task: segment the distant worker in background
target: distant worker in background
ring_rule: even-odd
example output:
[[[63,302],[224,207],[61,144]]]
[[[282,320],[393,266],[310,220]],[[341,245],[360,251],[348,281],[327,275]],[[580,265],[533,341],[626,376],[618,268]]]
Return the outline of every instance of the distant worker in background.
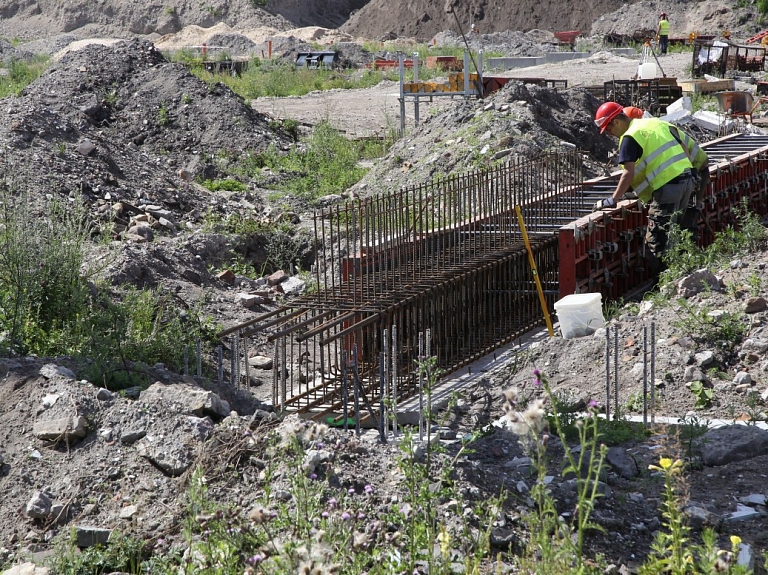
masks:
[[[660,54],[664,55],[667,54],[669,33],[669,21],[665,12],[660,13],[660,19],[657,32],[657,37],[659,41],[660,49]]]
[[[632,189],[640,201],[648,207],[648,227],[645,240],[649,249],[647,257],[652,277],[656,280],[663,269],[662,256],[667,247],[669,227],[674,223],[693,231],[696,221],[697,204],[690,205],[693,198],[698,202],[700,190],[698,172],[705,172],[709,176],[707,155],[693,139],[675,126],[656,118],[632,119],[626,115],[622,106],[615,102],[606,102],[598,108],[594,120],[601,133],[608,132],[619,139],[618,161],[624,168],[612,197],[600,200],[594,205],[594,211],[613,207]]]

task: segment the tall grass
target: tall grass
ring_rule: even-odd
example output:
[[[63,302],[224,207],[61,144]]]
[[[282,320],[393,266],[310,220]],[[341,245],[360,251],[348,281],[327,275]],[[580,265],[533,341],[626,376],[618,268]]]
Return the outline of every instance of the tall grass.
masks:
[[[95,382],[114,389],[140,382],[140,370],[133,367],[138,362],[149,364],[161,362],[176,370],[181,371],[184,346],[201,337],[207,342],[213,329],[208,320],[199,317],[194,310],[183,310],[174,298],[160,292],[129,288],[111,288],[96,281],[96,276],[84,272],[93,230],[82,202],[66,203],[51,198],[43,206],[27,191],[3,188],[0,192],[0,317],[0,352],[4,355],[34,354],[41,355],[65,355],[87,358],[89,367],[83,375]]]
[[[9,64],[4,65],[0,62],[0,69],[5,69],[8,74],[0,76],[0,98],[20,95],[23,89],[43,74],[50,64],[50,58],[45,55],[37,55],[29,61],[17,60],[11,60]]]
[[[253,154],[246,154],[232,163],[228,169],[238,176],[252,179],[258,183],[266,178],[263,169],[268,168],[271,173],[281,174],[279,181],[270,183],[270,188],[288,192],[300,199],[311,202],[324,195],[339,194],[360,180],[367,171],[357,163],[369,148],[365,141],[352,141],[347,139],[327,121],[321,121],[314,129],[311,135],[304,139],[302,147],[294,147],[287,154],[283,154],[272,148],[263,153]]]

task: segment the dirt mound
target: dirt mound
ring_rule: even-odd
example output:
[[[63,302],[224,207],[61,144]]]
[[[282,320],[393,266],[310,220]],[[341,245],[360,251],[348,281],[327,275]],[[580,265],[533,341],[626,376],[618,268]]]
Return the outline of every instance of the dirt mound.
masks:
[[[664,3],[663,8],[670,19],[670,37],[687,37],[692,31],[704,35],[719,35],[726,30],[730,31],[734,38],[748,38],[765,28],[759,22],[756,6],[751,3],[724,1],[690,3],[684,0],[672,0]],[[644,1],[623,6],[614,12],[605,14],[596,19],[591,28],[592,34],[609,35],[627,39],[631,38],[638,39],[655,36],[658,23],[658,10],[652,9]]]
[[[288,139],[269,127],[269,119],[255,111],[222,84],[206,85],[181,65],[168,63],[151,43],[143,41],[122,42],[114,47],[92,44],[66,55],[36,82],[26,88],[21,96],[6,101],[0,139],[8,148],[5,165],[13,166],[15,183],[31,190],[44,189],[51,193],[67,195],[74,191],[82,192],[91,203],[121,201],[160,204],[171,210],[177,223],[195,218],[191,212],[202,210],[207,200],[189,189],[188,180],[178,177],[182,167],[193,176],[216,177],[213,159],[222,150],[263,150],[269,146],[288,147]],[[25,159],[36,154],[48,162],[49,170],[30,169]]]
[[[173,0],[152,6],[126,3],[119,0],[106,0],[97,11],[86,3],[71,2],[62,4],[53,0],[42,0],[38,2],[14,2],[3,8],[0,24],[0,37],[25,39],[30,40],[48,37],[63,33],[72,33],[81,38],[96,36],[112,36],[127,38],[136,35],[160,35],[178,32],[186,26],[195,25],[207,28],[223,23],[241,30],[266,26],[278,30],[285,30],[301,26],[322,26],[334,29],[347,20],[351,12],[364,6],[367,0],[280,0],[270,2],[265,11],[249,0],[213,3],[190,3]]]
[[[376,164],[354,188],[363,195],[392,191],[430,180],[436,176],[488,166],[501,158],[518,156],[533,157],[545,150],[566,147],[579,147],[587,153],[585,172],[592,175],[603,175],[603,162],[612,146],[609,139],[600,137],[592,119],[594,112],[601,102],[581,89],[563,91],[512,81],[483,101],[463,101],[438,108],[432,108],[423,123],[394,145],[385,159]]]
[[[416,37],[427,41],[443,30],[458,32],[457,17],[465,33],[470,34],[470,25],[474,23],[478,32],[485,34],[510,30],[529,30],[533,29],[556,30],[589,30],[593,22],[602,15],[619,9],[622,5],[621,0],[597,0],[593,2],[578,2],[564,11],[562,2],[552,0],[527,0],[511,3],[500,0],[477,0],[471,3],[462,3],[456,10],[456,17],[445,12],[446,0],[418,0],[405,3],[394,3],[387,0],[372,0],[367,6],[351,16],[341,29],[349,34],[375,39],[391,39],[393,35],[397,37]]]

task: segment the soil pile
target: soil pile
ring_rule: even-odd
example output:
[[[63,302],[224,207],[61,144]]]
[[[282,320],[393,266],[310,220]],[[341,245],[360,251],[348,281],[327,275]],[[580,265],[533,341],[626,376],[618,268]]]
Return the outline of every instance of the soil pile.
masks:
[[[66,198],[82,195],[95,222],[116,218],[117,256],[104,272],[113,283],[132,283],[171,291],[187,305],[204,300],[211,315],[226,326],[255,314],[234,304],[234,287],[214,278],[209,270],[230,252],[234,238],[202,232],[202,217],[207,211],[277,219],[283,216],[266,202],[267,191],[251,185],[245,192],[211,192],[193,182],[196,177],[215,178],[233,154],[294,145],[278,126],[223,86],[204,84],[178,65],[168,63],[152,43],[137,41],[91,46],[67,54],[17,98],[3,100],[0,143],[5,151],[2,179],[29,191],[31,200],[41,202],[45,194]],[[278,421],[263,401],[272,392],[264,385],[245,390],[170,373],[159,365],[147,370],[151,390],[118,396],[80,379],[70,359],[18,358],[0,362],[0,415],[0,561],[14,562],[49,551],[57,534],[67,534],[71,528],[119,530],[160,546],[182,549],[186,490],[192,468],[204,468],[212,497],[249,512],[260,494],[285,490],[289,469],[280,468],[273,486],[263,481],[265,433],[275,426],[297,426],[295,420]],[[759,418],[768,400],[768,306],[751,292],[768,281],[768,255],[758,252],[748,262],[733,261],[708,290],[686,294],[687,302],[658,310],[649,305],[624,307],[610,325],[620,333],[619,402],[625,413],[642,413],[642,332],[654,321],[657,331],[656,377],[650,382],[658,394],[657,415],[747,420]],[[591,117],[600,102],[584,90],[557,91],[513,81],[484,101],[460,101],[433,114],[390,152],[352,192],[363,194],[384,192],[514,156],[534,157],[546,149],[577,146],[584,149],[585,176],[604,174],[612,143],[598,135]],[[530,469],[514,434],[493,424],[503,416],[502,391],[513,384],[539,394],[529,383],[534,366],[546,373],[556,393],[575,410],[605,398],[604,332],[588,338],[544,340],[471,380],[460,390],[456,405],[444,410],[443,438],[460,492],[467,502],[487,500],[505,488],[511,492],[502,520],[493,529],[495,549],[515,552],[525,535],[519,515],[529,509]],[[629,564],[646,554],[659,527],[660,484],[646,469],[661,453],[694,457],[688,480],[696,525],[721,525],[747,496],[764,493],[766,453],[716,463],[659,437],[618,445],[605,478],[606,496],[598,500],[595,519],[607,532],[589,534],[588,547],[618,564]],[[371,483],[376,494],[375,507],[384,514],[404,496],[394,442],[382,446],[372,431],[359,438],[332,429],[325,438],[328,464],[318,472],[331,488],[347,491]],[[690,309],[712,309],[713,317],[738,316],[745,331],[727,346],[701,338]],[[550,442],[552,486],[563,514],[572,512],[574,501],[573,482],[560,476],[566,445]],[[734,530],[756,550],[765,549],[764,505],[754,505],[755,515],[720,534],[723,540]],[[713,390],[709,402],[695,410],[694,380]],[[152,219],[152,236],[132,232],[134,214]],[[476,434],[472,454],[456,457],[467,434]],[[466,506],[446,501],[444,515]]]

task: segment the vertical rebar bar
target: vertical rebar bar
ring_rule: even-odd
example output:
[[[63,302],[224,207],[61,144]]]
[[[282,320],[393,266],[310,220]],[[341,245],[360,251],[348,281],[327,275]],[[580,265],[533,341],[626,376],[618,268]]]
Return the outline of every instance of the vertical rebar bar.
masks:
[[[651,424],[655,426],[655,393],[656,389],[655,378],[655,363],[656,341],[656,327],[655,322],[651,322],[651,371],[650,375],[651,387]]]
[[[384,368],[383,366],[384,388],[383,395],[385,399],[384,409],[386,418],[385,431],[388,435],[390,425],[389,421],[391,406],[391,379],[389,371],[390,371],[390,349],[389,330],[384,328],[382,347],[384,355]]]
[[[341,364],[342,390],[341,388],[342,396],[342,407],[343,427],[346,432],[349,428],[348,421],[349,414],[348,403],[348,393],[347,370],[347,351],[343,349],[341,357]]]
[[[243,356],[245,372],[246,377],[245,378],[246,385],[249,389],[251,387],[250,370],[248,350],[248,337],[243,337]]]
[[[384,352],[379,352],[379,388],[380,393],[379,412],[379,427],[380,443],[386,443],[385,420],[385,356]]]
[[[419,366],[418,383],[419,405],[419,415],[418,419],[419,431],[419,441],[423,443],[424,437],[424,402],[423,385],[424,381],[423,372],[423,366],[425,361],[424,352],[424,336],[423,332],[419,332],[418,337],[418,348]]]
[[[235,347],[234,339],[234,335],[229,338],[230,354],[230,384],[235,385],[235,352],[234,345]]]
[[[235,382],[238,387],[241,385],[240,370],[241,365],[240,360],[240,332],[238,331],[234,337],[234,345],[233,354],[235,358],[235,364],[234,362],[235,370]]]
[[[223,352],[222,345],[218,345],[216,349],[217,353],[217,381],[223,381]]]
[[[606,419],[610,421],[611,386],[610,365],[610,334],[611,330],[610,326],[606,326],[605,364],[606,374],[606,402],[605,409]]]
[[[280,396],[280,404],[283,411],[285,409],[286,399],[286,388],[288,372],[288,367],[286,361],[286,337],[280,338],[281,344],[281,348],[280,353],[281,357],[280,368],[281,383]]]
[[[648,335],[647,330],[647,326],[643,325],[642,339],[643,355],[643,423],[644,427],[647,427],[648,421],[648,408],[647,404],[648,388],[648,352],[647,339]]]
[[[398,363],[397,332],[398,334],[397,326],[393,323],[391,330],[392,338],[391,346],[392,345],[391,359],[392,363],[391,373],[392,379],[392,397],[391,399],[392,407],[393,437],[397,438],[398,428],[397,395]]]
[[[360,384],[357,367],[357,345],[356,343],[352,345],[351,358],[351,362],[353,386],[353,395],[355,418],[355,428],[356,436],[360,437],[360,418],[361,420],[360,411]]]
[[[273,377],[272,400],[273,405],[279,405],[279,386],[280,370],[281,368],[279,360],[279,340],[275,341],[273,356]],[[281,411],[286,406],[281,405]]]
[[[185,376],[189,375],[189,346],[186,341],[183,346],[183,373]]]
[[[432,413],[431,409],[432,389],[432,384],[429,371],[425,375],[427,383],[427,414],[426,418],[427,434],[428,441],[430,436]],[[432,357],[431,349],[431,329],[426,329],[426,347],[425,351],[427,359]]]
[[[619,373],[618,365],[619,361],[619,333],[618,326],[614,326],[614,350],[613,348],[614,356],[614,395],[615,399],[614,406],[614,418],[617,419],[618,417]]]

